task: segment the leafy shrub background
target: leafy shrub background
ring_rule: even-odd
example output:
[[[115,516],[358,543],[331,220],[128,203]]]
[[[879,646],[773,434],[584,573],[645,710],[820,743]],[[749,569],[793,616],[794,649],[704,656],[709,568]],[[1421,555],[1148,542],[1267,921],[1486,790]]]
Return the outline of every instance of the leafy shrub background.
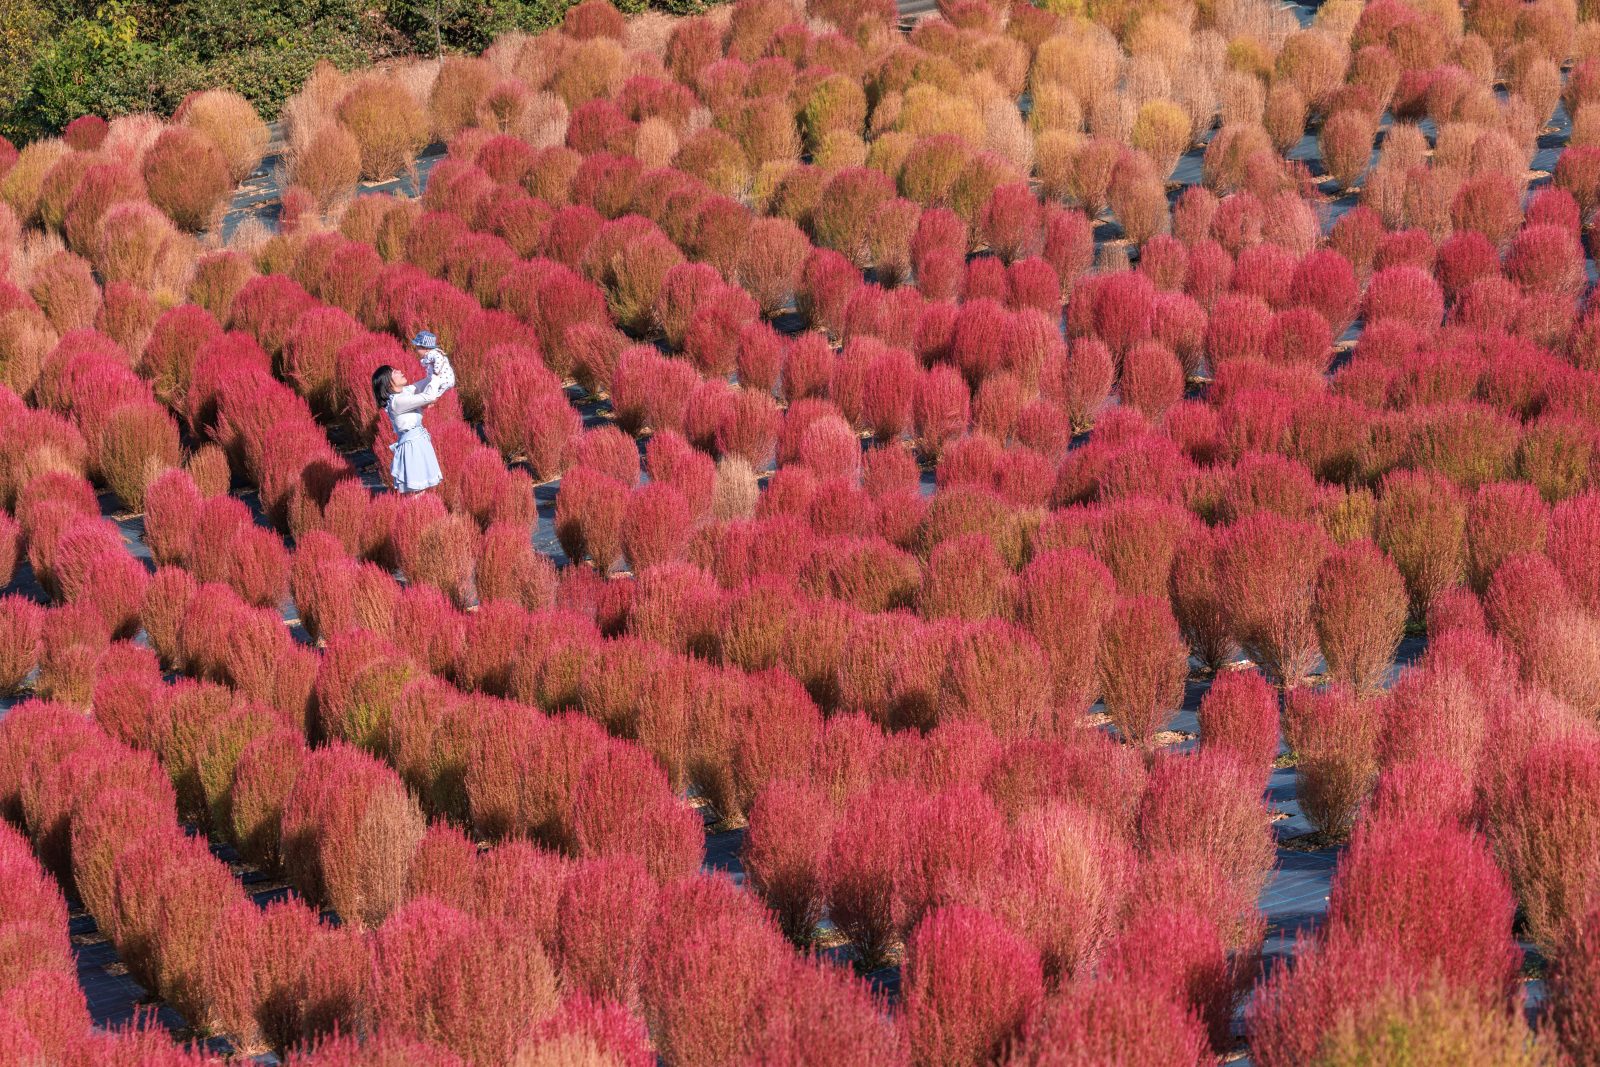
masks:
[[[388,0],[385,4],[351,0],[105,0],[0,0],[0,97],[0,134],[18,143],[54,133],[80,114],[113,116],[146,110],[169,115],[189,91],[226,86],[243,93],[270,122],[320,59],[348,69],[398,55],[456,51],[480,52],[498,35],[514,30],[533,32],[560,23],[570,0]],[[625,0],[617,5],[627,14],[653,6],[676,15],[703,8],[702,0]]]

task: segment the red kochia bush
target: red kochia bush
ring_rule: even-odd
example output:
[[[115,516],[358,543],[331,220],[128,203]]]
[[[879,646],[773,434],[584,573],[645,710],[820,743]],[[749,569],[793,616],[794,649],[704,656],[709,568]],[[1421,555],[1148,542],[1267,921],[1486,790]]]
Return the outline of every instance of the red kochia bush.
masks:
[[[1043,974],[1038,954],[1000,921],[981,911],[964,906],[935,909],[924,918],[909,939],[905,972],[905,1008],[909,1042],[915,1062],[927,1064],[979,1063],[993,1061],[1020,1032],[1037,1010],[1043,996]]]
[[[1413,618],[1425,618],[1432,599],[1464,578],[1466,505],[1459,490],[1442,476],[1418,471],[1396,471],[1383,478],[1376,516],[1376,541],[1400,570],[1405,579]]]
[[[1009,183],[995,187],[983,208],[979,222],[980,228],[991,249],[1007,264],[1037,253],[1041,244],[1041,212],[1038,199],[1026,183]]]
[[[642,751],[613,744],[587,763],[573,793],[573,816],[578,848],[582,855],[597,856],[630,853],[642,859],[655,877],[668,880],[698,870],[703,852],[703,829],[699,816],[671,793],[665,776],[650,757]]]
[[[1102,631],[1099,650],[1099,678],[1108,715],[1128,742],[1149,748],[1182,701],[1189,653],[1164,598],[1131,596],[1118,603],[1107,617]]]
[[[8,594],[0,598],[0,687],[9,692],[15,691],[32,671],[39,660],[41,628],[44,608],[19,594]]]
[[[741,707],[737,711],[741,728],[732,747],[731,769],[739,808],[748,808],[758,792],[772,781],[798,777],[811,765],[822,725],[820,712],[803,687],[784,671],[770,670],[747,678]]]
[[[292,882],[310,899],[331,904],[347,923],[375,926],[401,901],[408,861],[424,833],[424,817],[396,774],[386,765],[341,742],[310,754],[285,802],[282,826],[285,864]]]
[[[835,833],[826,866],[827,908],[833,921],[851,940],[864,970],[882,966],[898,934],[902,897],[895,888],[901,857],[901,824],[909,818],[916,799],[909,783],[891,781],[873,785],[845,803],[839,821],[871,833],[886,846],[876,849],[846,848],[843,833]]]
[[[996,619],[976,624],[951,646],[938,697],[940,721],[984,721],[1002,736],[1049,732],[1053,727],[1049,701],[1050,677],[1042,651],[1032,639],[1019,628]]]
[[[1403,633],[1407,614],[1404,580],[1392,561],[1368,541],[1362,540],[1330,551],[1317,573],[1313,615],[1330,680],[1349,684],[1359,693],[1374,693],[1384,682]]]
[[[1514,988],[1522,954],[1512,937],[1511,924],[1516,905],[1508,883],[1481,837],[1464,830],[1419,820],[1412,823],[1379,823],[1359,829],[1336,871],[1328,900],[1327,941],[1333,946],[1380,937],[1390,942],[1424,974],[1435,967],[1440,981],[1488,1006],[1502,1002]]]
[[[1529,748],[1508,782],[1507,795],[1490,811],[1490,829],[1497,850],[1508,870],[1532,938],[1542,946],[1560,946],[1571,940],[1588,907],[1596,871],[1596,801],[1600,796],[1600,749],[1590,737],[1577,736],[1540,741]]]
[[[528,530],[519,523],[495,522],[485,532],[475,574],[477,590],[481,601],[507,600],[520,604],[524,609],[535,610],[551,606],[554,602],[557,578],[553,564],[533,547]]]
[[[1432,330],[1439,326],[1443,317],[1443,294],[1437,282],[1423,269],[1411,266],[1396,266],[1377,271],[1369,282],[1364,302],[1364,314],[1368,323],[1396,319],[1423,329]]]
[[[1218,547],[1218,593],[1232,633],[1249,655],[1285,687],[1297,686],[1315,666],[1318,648],[1311,612],[1317,571],[1330,546],[1324,533],[1307,523],[1286,519],[1270,512],[1258,512],[1229,527]]]
[[[17,520],[8,515],[0,516],[0,579],[8,586],[14,576],[16,567],[21,555],[21,542],[23,531]]]
[[[919,448],[928,456],[937,458],[947,442],[960,435],[970,421],[970,392],[960,373],[953,368],[941,365],[932,368],[918,380],[913,396],[913,418]]]
[[[1092,319],[1095,334],[1116,353],[1125,353],[1136,343],[1150,336],[1154,325],[1153,316],[1154,287],[1146,276],[1136,272],[1124,271],[1103,276],[1095,290]]]
[[[1007,1062],[1010,1067],[1088,1067],[1111,1062],[1196,1067],[1214,1058],[1205,1029],[1193,1013],[1169,998],[1152,995],[1143,983],[1104,980],[1074,984],[1049,997],[1022,1040],[1014,1046]]]
[[[1208,748],[1233,754],[1245,768],[1259,770],[1264,780],[1279,749],[1278,698],[1261,673],[1247,670],[1219,672],[1199,706],[1198,713],[1202,745]]]
[[[203,1011],[203,994],[200,985],[200,966],[206,941],[225,910],[242,892],[225,865],[210,855],[204,844],[177,834],[174,839],[151,839],[124,852],[116,864],[117,894],[117,943],[130,969],[188,1015]]]
[[[1331,249],[1324,249],[1312,253],[1299,262],[1290,280],[1290,298],[1294,305],[1308,307],[1320,313],[1336,332],[1342,332],[1355,315],[1360,293],[1355,270],[1343,255]]]
[[[128,507],[136,511],[144,507],[144,491],[152,476],[169,467],[175,467],[183,456],[178,444],[178,426],[158,403],[135,402],[122,405],[111,412],[99,437],[98,464],[107,484]]]
[[[1461,766],[1450,759],[1423,757],[1392,760],[1379,776],[1366,816],[1366,826],[1412,818],[1436,822],[1458,828],[1470,827],[1474,802],[1473,783]]]
[[[1511,556],[1526,552],[1538,553],[1544,551],[1550,510],[1534,488],[1526,482],[1489,483],[1479,487],[1469,507],[1467,526],[1467,577],[1472,588],[1481,594],[1502,562]]]
[[[71,330],[88,329],[94,326],[102,306],[100,290],[89,264],[79,256],[63,251],[49,257],[34,267],[28,288],[30,295],[58,333],[65,334]]]
[[[1177,358],[1167,346],[1155,341],[1145,341],[1134,346],[1124,355],[1122,371],[1118,387],[1122,403],[1154,419],[1183,398],[1184,372]]]
[[[171,126],[162,131],[142,159],[142,174],[152,202],[169,216],[180,229],[195,232],[209,228],[233,185],[224,157],[204,134],[183,126]]]
[[[658,563],[671,562],[681,557],[687,544],[693,520],[687,501],[678,490],[667,484],[653,483],[634,490],[629,497],[621,528],[622,551],[636,574]]]
[[[1562,1046],[1575,1063],[1589,1063],[1600,1040],[1600,1018],[1596,1015],[1600,1002],[1600,930],[1600,916],[1592,910],[1577,923],[1572,936],[1554,961],[1547,983],[1550,999],[1548,1019]]]
[[[1194,755],[1167,754],[1154,762],[1137,817],[1139,838],[1147,853],[1158,857],[1198,852],[1211,858],[1225,872],[1232,883],[1254,900],[1273,863],[1274,847],[1267,810],[1261,798],[1259,773],[1244,768],[1232,753],[1202,750]]]
[[[805,783],[782,780],[772,782],[755,797],[744,847],[744,861],[752,881],[776,917],[786,936],[798,946],[808,945],[824,904],[823,864],[836,816],[826,794]]]
[[[1550,516],[1547,555],[1560,573],[1572,595],[1593,612],[1600,603],[1600,539],[1600,496],[1585,494],[1559,503]]]
[[[625,486],[601,473],[585,467],[578,467],[566,472],[556,502],[556,534],[570,560],[581,561],[587,557],[602,574],[608,572],[621,554],[621,532],[629,495]]]
[[[53,579],[68,604],[84,606],[95,611],[110,636],[124,636],[136,631],[148,577],[144,567],[129,553],[109,523],[81,525],[61,535],[57,550]],[[46,648],[47,657],[56,650]]]
[[[1526,292],[1550,292],[1570,298],[1578,296],[1586,283],[1583,249],[1575,233],[1559,224],[1529,225],[1518,232],[1506,254],[1505,269],[1507,277],[1521,285]]]
[[[426,897],[404,905],[379,932],[373,944],[373,1004],[380,1026],[386,1031],[423,1040],[435,1040],[477,1064],[504,1063],[528,1030],[556,1010],[558,996],[554,971],[541,949],[526,936],[493,936],[479,921]]]
[[[1186,1006],[1200,1018],[1209,1032],[1213,1048],[1226,1047],[1237,983],[1221,932],[1214,921],[1187,907],[1178,906],[1137,913],[1108,947],[1100,969],[1105,979],[1127,982]]]
[[[640,975],[653,912],[656,885],[640,860],[630,855],[582,861],[573,868],[559,897],[557,934],[560,972],[565,989],[628,1006],[637,1005]]]
[[[753,897],[738,892],[727,878],[702,875],[681,880],[665,888],[645,964],[644,1013],[661,1056],[668,1061],[686,1063],[734,1063],[749,1052],[756,1036],[745,1022],[774,1010],[769,982],[792,958],[777,930],[765,921]]]

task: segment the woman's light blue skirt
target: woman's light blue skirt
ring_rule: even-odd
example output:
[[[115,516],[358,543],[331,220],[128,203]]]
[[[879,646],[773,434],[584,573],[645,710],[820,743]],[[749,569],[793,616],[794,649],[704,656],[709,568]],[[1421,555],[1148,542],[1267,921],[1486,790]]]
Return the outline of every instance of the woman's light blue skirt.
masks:
[[[427,429],[418,427],[405,432],[391,448],[394,454],[391,465],[391,474],[396,492],[413,493],[438,485],[443,478]]]

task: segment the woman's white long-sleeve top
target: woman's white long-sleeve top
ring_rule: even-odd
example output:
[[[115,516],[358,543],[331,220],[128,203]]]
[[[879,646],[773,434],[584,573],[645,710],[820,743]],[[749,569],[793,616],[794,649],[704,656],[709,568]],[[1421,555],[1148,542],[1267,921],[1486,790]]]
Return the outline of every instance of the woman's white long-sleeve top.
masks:
[[[422,409],[437,400],[455,384],[455,375],[444,351],[435,349],[423,356],[422,363],[429,373],[422,381],[408,385],[392,394],[387,402],[386,410],[397,436],[422,425]]]

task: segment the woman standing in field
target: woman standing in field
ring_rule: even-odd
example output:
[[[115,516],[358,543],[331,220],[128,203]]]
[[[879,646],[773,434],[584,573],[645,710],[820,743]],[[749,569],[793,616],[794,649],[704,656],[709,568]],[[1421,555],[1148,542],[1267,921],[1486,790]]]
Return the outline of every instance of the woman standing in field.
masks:
[[[395,453],[390,467],[395,491],[404,494],[423,492],[439,484],[443,477],[429,435],[423,424],[423,409],[440,399],[455,383],[454,372],[445,353],[437,347],[437,339],[433,333],[424,330],[412,338],[412,343],[427,374],[419,383],[408,383],[403,372],[389,365],[382,365],[374,371],[372,381],[375,400],[388,417],[398,439],[390,448]]]

